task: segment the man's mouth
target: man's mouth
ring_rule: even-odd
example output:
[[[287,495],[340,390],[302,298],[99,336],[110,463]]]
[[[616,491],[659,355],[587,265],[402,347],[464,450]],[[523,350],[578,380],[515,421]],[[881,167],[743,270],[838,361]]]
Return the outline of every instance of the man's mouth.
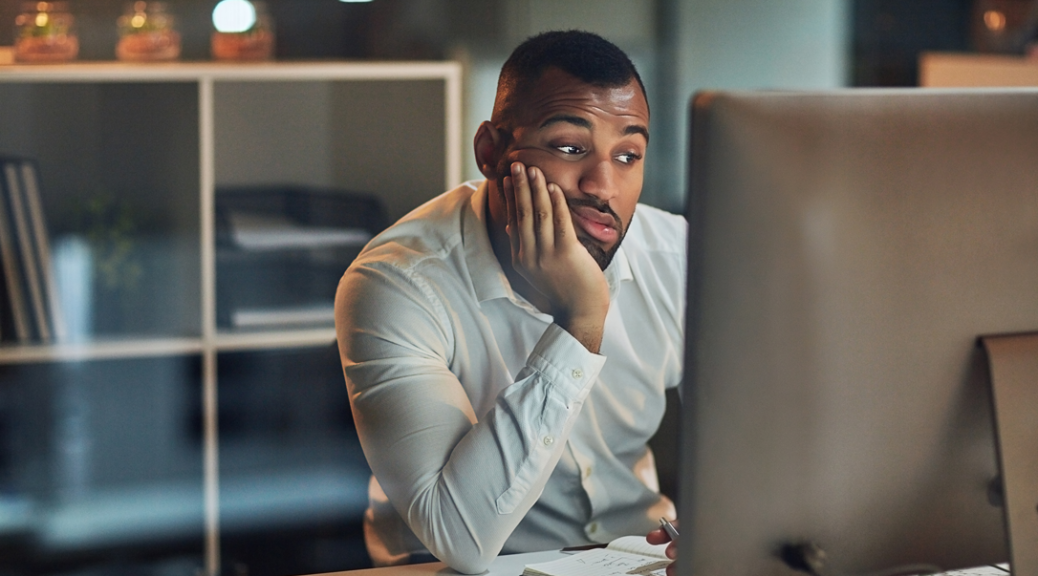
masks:
[[[621,225],[615,215],[600,210],[592,206],[571,205],[570,209],[574,224],[592,238],[608,246],[614,244],[619,238],[619,230]]]

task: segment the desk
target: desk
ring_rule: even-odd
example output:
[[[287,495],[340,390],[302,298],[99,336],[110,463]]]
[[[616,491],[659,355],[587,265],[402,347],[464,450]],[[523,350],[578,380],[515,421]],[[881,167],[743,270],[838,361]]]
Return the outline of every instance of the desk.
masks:
[[[441,562],[430,563],[329,573],[315,576],[452,576],[459,574]],[[557,550],[500,556],[494,560],[488,570],[478,576],[521,576],[524,567],[528,564],[548,561],[560,558],[567,554]],[[1006,576],[1010,573],[1008,564],[1002,563],[999,567],[987,566],[944,572],[935,576]]]
[[[329,573],[321,576],[414,576],[453,575],[459,574],[441,562],[367,569],[351,571]],[[491,564],[488,570],[481,576],[520,576],[525,566],[531,563],[550,561],[565,556],[563,552],[556,550],[499,556]]]

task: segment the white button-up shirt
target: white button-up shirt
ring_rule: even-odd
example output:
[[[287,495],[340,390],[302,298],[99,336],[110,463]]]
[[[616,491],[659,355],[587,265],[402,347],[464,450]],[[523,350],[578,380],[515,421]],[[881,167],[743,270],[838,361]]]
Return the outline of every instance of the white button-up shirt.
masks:
[[[486,184],[467,183],[426,203],[374,239],[343,275],[336,298],[337,335],[352,409],[360,440],[373,473],[365,530],[368,547],[376,564],[399,562],[426,550],[462,572],[480,572],[500,553],[533,551],[614,539],[655,529],[661,516],[674,517],[673,503],[659,494],[654,461],[646,442],[659,426],[665,407],[665,388],[677,386],[681,375],[686,261],[686,224],[682,218],[640,204],[621,247],[605,272],[611,296],[600,354],[594,354],[512,290],[492,250],[486,226]]]

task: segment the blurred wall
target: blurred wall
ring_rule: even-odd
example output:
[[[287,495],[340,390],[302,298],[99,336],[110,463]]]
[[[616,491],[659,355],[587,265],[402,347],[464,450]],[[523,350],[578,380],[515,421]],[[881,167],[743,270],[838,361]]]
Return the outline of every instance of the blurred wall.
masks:
[[[668,175],[667,180],[657,183],[660,189],[654,200],[659,204],[678,211],[683,208],[684,200],[689,100],[694,91],[710,89],[829,89],[846,86],[849,80],[850,40],[850,0],[662,0],[660,20],[667,29],[661,30],[661,83],[657,88],[666,92],[669,119],[659,136],[660,145],[655,151],[659,155],[657,168]]]

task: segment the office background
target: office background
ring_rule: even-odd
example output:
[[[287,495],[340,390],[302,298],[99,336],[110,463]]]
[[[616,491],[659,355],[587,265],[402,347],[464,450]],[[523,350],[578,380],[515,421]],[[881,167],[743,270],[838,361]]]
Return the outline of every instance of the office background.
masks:
[[[914,86],[918,80],[918,55],[924,51],[1021,51],[1023,46],[997,43],[981,23],[984,12],[997,9],[1009,16],[1009,26],[1022,22],[1032,2],[1011,0],[380,0],[358,5],[326,0],[268,0],[268,7],[276,25],[278,60],[457,60],[463,66],[463,176],[479,177],[467,145],[479,122],[489,116],[498,69],[512,47],[528,36],[547,29],[578,28],[598,32],[626,49],[639,67],[650,94],[652,139],[643,201],[679,212],[683,205],[687,98],[696,90],[706,88],[822,89],[849,86]],[[165,493],[170,527],[137,525],[132,513],[121,519],[122,531],[94,540],[66,514],[67,525],[47,527],[76,543],[44,558],[33,554],[33,535],[7,527],[64,498],[89,503],[76,513],[87,515],[120,505],[93,497],[98,486],[116,494],[124,486],[150,482],[155,472],[189,479],[199,474],[201,423],[197,360],[189,356],[128,361],[0,366],[0,576],[30,574],[196,574],[202,569],[200,528],[183,508],[199,505],[196,494]],[[235,486],[233,475],[224,479],[232,497],[224,505],[222,573],[240,575],[289,575],[367,566],[359,524],[368,475],[356,443],[334,346],[315,349],[235,352],[220,359],[219,442],[229,470],[258,470],[270,481],[260,486]],[[80,0],[69,3],[78,18],[82,60],[114,60],[115,20],[124,9],[123,0]],[[212,1],[178,0],[169,3],[184,37],[183,60],[208,60]],[[307,486],[325,486],[327,491],[282,498],[298,488],[293,472],[319,460],[350,468],[348,492],[341,492],[342,478],[309,478]],[[19,1],[0,4],[0,45],[11,45]],[[41,502],[23,499],[25,477],[37,480]],[[131,429],[155,431],[150,439],[126,434],[128,412],[141,421]],[[152,382],[149,389],[121,386],[113,382],[130,378]],[[338,508],[321,508],[322,497],[350,499]],[[673,475],[673,459],[659,458],[664,476]],[[277,491],[281,508],[266,506],[262,500]],[[305,392],[285,385],[289,381],[310,383]],[[159,536],[146,539],[135,537],[146,531]],[[660,450],[674,446],[664,438]]]
[[[345,58],[369,60],[457,59],[466,65],[464,104],[466,138],[489,113],[497,71],[511,48],[525,37],[547,29],[576,28],[600,32],[630,53],[646,79],[653,113],[653,147],[644,200],[673,210],[680,209],[683,199],[684,109],[690,94],[700,88],[832,88],[844,86],[915,86],[918,54],[923,51],[1014,50],[1020,47],[1002,46],[985,38],[981,14],[992,8],[1010,17],[1008,27],[1021,24],[1031,3],[1027,0],[800,0],[791,3],[762,0],[593,0],[377,0],[360,4],[327,0],[268,0],[267,4],[276,26],[278,60]],[[122,0],[78,0],[71,3],[80,27],[81,60],[113,60],[116,22],[126,3]],[[208,60],[212,0],[178,0],[168,3],[178,19],[184,45],[182,60]],[[19,2],[13,0],[0,6],[0,44],[10,46]],[[468,154],[463,154],[466,177],[479,176]]]

